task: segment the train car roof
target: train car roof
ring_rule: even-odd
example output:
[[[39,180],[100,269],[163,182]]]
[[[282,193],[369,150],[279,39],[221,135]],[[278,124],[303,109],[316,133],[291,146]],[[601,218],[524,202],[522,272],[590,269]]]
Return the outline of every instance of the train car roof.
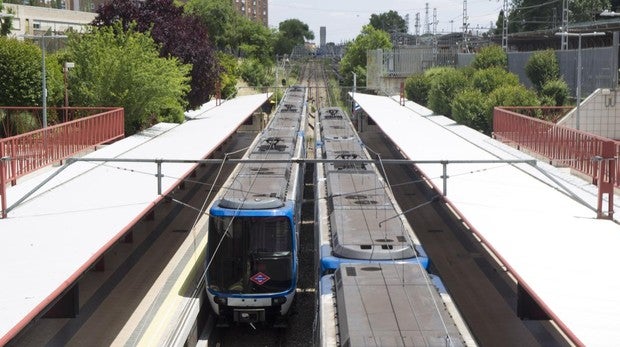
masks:
[[[334,273],[334,286],[336,290],[336,302],[341,346],[464,346],[463,339],[445,307],[439,294],[423,267],[418,264],[344,264]]]
[[[284,206],[287,196],[293,163],[289,162],[279,163],[265,162],[261,163],[240,164],[233,173],[218,201],[213,206],[214,211],[220,208],[249,210],[256,209],[272,209]],[[286,92],[275,114],[270,120],[266,127],[251,145],[245,156],[246,158],[264,161],[275,160],[291,160],[299,150],[298,141],[302,125],[305,99],[305,87],[290,87]]]
[[[335,256],[354,259],[385,260],[411,258],[415,257],[417,253],[408,230],[399,217],[399,213],[388,193],[389,188],[372,164],[349,162],[347,163],[325,163],[326,184],[332,243],[332,251]],[[342,159],[361,160],[369,158],[362,142],[353,128],[348,116],[340,108],[322,108],[319,113],[321,145],[324,159]]]
[[[447,198],[464,219],[468,221],[485,243],[501,256],[513,274],[524,284],[530,287],[551,313],[555,315],[558,324],[562,324],[585,345],[607,345],[612,341],[620,341],[620,277],[612,274],[617,273],[617,250],[620,239],[619,214],[615,214],[616,221],[596,219],[597,189],[591,183],[538,160],[535,167],[525,164],[462,164],[448,166]],[[361,107],[409,159],[426,160],[535,159],[530,156],[443,116],[420,114],[414,104],[408,101],[404,107],[399,104],[398,99],[355,93],[355,100]],[[443,186],[441,165],[420,163],[416,166],[439,189]],[[620,199],[615,194],[615,211],[620,209]]]

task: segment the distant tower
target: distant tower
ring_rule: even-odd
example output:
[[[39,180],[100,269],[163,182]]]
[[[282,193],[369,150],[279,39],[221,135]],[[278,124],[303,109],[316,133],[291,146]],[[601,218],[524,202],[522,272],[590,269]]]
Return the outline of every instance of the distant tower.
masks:
[[[433,65],[436,66],[437,65],[438,51],[437,30],[437,26],[438,22],[437,17],[437,9],[433,8],[432,36],[432,47],[433,61]]]
[[[430,32],[429,13],[429,3],[427,2],[425,6],[425,11],[424,34],[429,34]]]
[[[320,29],[320,48],[324,48],[326,45],[326,28],[325,26],[321,26]]]
[[[568,6],[569,6],[568,0],[564,0],[563,2],[562,19],[562,31],[566,33],[568,32],[568,24],[569,10]],[[562,35],[561,38],[561,50],[567,50],[568,48],[568,35]]]
[[[503,5],[503,11],[504,17],[503,15],[502,40],[502,47],[506,53],[507,51],[508,53],[508,26],[509,8],[508,1],[504,0]]]
[[[468,41],[467,37],[468,33],[468,25],[467,4],[467,0],[463,0],[463,24],[462,28],[463,30],[463,38],[464,52],[469,53]]]
[[[420,34],[420,14],[418,11],[415,15],[415,25],[414,23],[415,32],[414,32],[416,36],[419,36]]]

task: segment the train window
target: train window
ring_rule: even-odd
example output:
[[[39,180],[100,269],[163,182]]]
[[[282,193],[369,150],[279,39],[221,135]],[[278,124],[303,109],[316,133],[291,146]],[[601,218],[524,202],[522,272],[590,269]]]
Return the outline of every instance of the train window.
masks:
[[[291,277],[290,273],[292,257],[292,231],[290,221],[287,217],[221,217],[211,216],[209,232],[209,260],[211,264],[208,270],[210,288],[218,291],[238,293],[254,293],[270,291],[282,291],[289,287],[291,282]],[[265,283],[258,284],[249,278],[258,271],[263,272],[271,279]]]
[[[291,230],[288,218],[282,217],[276,217],[272,218],[256,218],[253,231],[250,236],[251,242],[250,241],[251,252],[254,251],[274,253],[290,252],[291,248]]]

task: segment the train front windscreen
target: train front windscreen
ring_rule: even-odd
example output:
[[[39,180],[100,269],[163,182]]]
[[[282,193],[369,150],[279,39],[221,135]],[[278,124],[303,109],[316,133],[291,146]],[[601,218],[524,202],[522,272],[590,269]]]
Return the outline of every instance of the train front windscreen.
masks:
[[[292,286],[293,250],[292,230],[290,218],[284,217],[223,217],[211,216],[209,231],[209,259],[211,263],[208,270],[208,277],[209,289],[220,293],[237,294],[254,294],[283,292],[289,290]]]

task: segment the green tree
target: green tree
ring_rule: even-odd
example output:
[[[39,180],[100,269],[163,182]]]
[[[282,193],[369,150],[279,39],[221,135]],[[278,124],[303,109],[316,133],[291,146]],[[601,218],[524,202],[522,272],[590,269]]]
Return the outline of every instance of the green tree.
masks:
[[[484,69],[492,67],[497,67],[507,69],[508,65],[508,60],[507,55],[501,47],[497,45],[491,45],[483,48],[475,55],[472,65],[475,69]]]
[[[279,32],[276,39],[275,49],[275,53],[279,55],[286,54],[290,54],[295,46],[302,45],[304,44],[306,40],[310,40],[314,39],[314,33],[309,28],[307,24],[297,19],[289,19],[279,23]]]
[[[405,80],[405,93],[407,99],[415,102],[424,106],[428,105],[428,93],[430,89],[430,78],[423,73],[419,73],[421,74],[416,74],[409,77]]]
[[[378,30],[370,25],[365,25],[362,29],[361,33],[352,41],[347,44],[345,53],[340,63],[339,68],[340,72],[344,79],[344,84],[353,85],[353,73],[357,73],[357,79],[360,85],[365,85],[366,75],[367,51],[374,49],[382,49],[387,50],[393,48],[388,34],[382,30]]]
[[[42,53],[40,48],[37,44],[27,41],[20,41],[10,38],[0,37],[0,82],[0,104],[8,106],[42,106],[42,91],[41,87],[42,81]],[[62,92],[62,78],[60,66],[50,55],[46,55],[46,85],[48,92],[48,101],[50,105],[55,104],[60,99]]]
[[[472,79],[472,83],[474,87],[481,91],[485,95],[497,88],[504,85],[518,85],[519,81],[518,76],[505,70],[505,69],[498,67],[493,67],[474,71]]]
[[[533,31],[548,29],[553,29],[561,26],[562,12],[563,1],[516,0],[513,0],[509,17],[509,33]],[[607,9],[611,9],[611,4],[610,0],[570,0],[568,11],[569,9],[568,19],[570,23],[589,21],[594,20],[596,15]]]
[[[495,28],[492,33],[495,35],[502,35],[504,23],[504,17],[505,15],[503,10],[500,10],[497,21],[496,22]]]
[[[75,104],[85,106],[120,106],[125,108],[125,131],[129,135],[160,121],[181,122],[186,103],[184,98],[189,89],[189,78],[190,66],[182,64],[175,58],[160,58],[157,46],[148,33],[138,33],[131,26],[125,32],[119,22],[111,26],[96,28],[84,35],[71,35],[67,46],[68,54],[75,63],[75,67],[70,75],[70,83]]]
[[[9,16],[5,17],[0,17],[0,36],[7,36],[11,31],[13,18]],[[3,11],[3,4],[2,0],[0,0],[0,13],[4,12]],[[8,13],[10,14],[11,12],[9,9]]]
[[[372,14],[370,18],[370,25],[379,30],[382,30],[389,33],[395,32],[402,33],[406,33],[408,30],[408,25],[405,19],[400,16],[397,11],[390,10],[390,11],[384,13],[378,14]]]
[[[436,113],[451,117],[451,103],[458,93],[468,87],[469,83],[464,73],[460,70],[452,68],[447,68],[442,71],[432,76],[431,85],[428,96],[428,106]]]
[[[200,17],[207,27],[210,38],[218,49],[224,51],[228,49],[233,50],[237,50],[239,45],[234,47],[230,46],[238,41],[233,39],[235,28],[235,24],[237,24],[240,16],[235,9],[231,0],[189,0],[185,5],[185,10],[187,13],[194,14]]]
[[[554,50],[549,49],[544,51],[540,51],[533,53],[526,63],[525,70],[526,74],[534,86],[536,90],[540,92],[545,84],[549,81],[559,79],[560,75],[559,64]]]
[[[221,52],[217,52],[218,61],[219,61],[222,68],[222,73],[220,74],[220,78],[222,98],[226,99],[235,96],[237,92],[236,88],[237,80],[240,76],[239,75],[239,68],[237,64],[237,59],[230,55],[220,51]]]
[[[135,22],[135,30],[141,32],[148,32],[157,44],[161,57],[175,56],[183,63],[192,66],[190,89],[186,96],[188,104],[191,108],[197,107],[209,100],[211,96],[215,94],[215,84],[220,71],[215,56],[215,50],[209,39],[206,26],[198,16],[184,14],[184,9],[172,0],[148,0],[144,1],[122,0],[107,0],[105,5],[98,7],[98,15],[92,24],[96,26],[108,26],[120,21],[126,31]]]
[[[569,19],[573,22],[579,22],[594,21],[597,15],[605,10],[610,8],[611,4],[609,0],[572,0],[569,5],[570,14],[569,15]]]
[[[273,45],[274,36],[268,28],[259,23],[250,20],[246,18],[241,18],[238,26],[236,30],[238,37],[241,38],[239,48],[239,55],[245,57],[258,60],[262,64],[268,67],[272,66],[274,63],[274,43]]]
[[[453,118],[457,122],[487,134],[491,133],[490,125],[486,116],[487,108],[485,95],[486,94],[477,89],[467,88],[457,94],[451,105],[451,110]]]

